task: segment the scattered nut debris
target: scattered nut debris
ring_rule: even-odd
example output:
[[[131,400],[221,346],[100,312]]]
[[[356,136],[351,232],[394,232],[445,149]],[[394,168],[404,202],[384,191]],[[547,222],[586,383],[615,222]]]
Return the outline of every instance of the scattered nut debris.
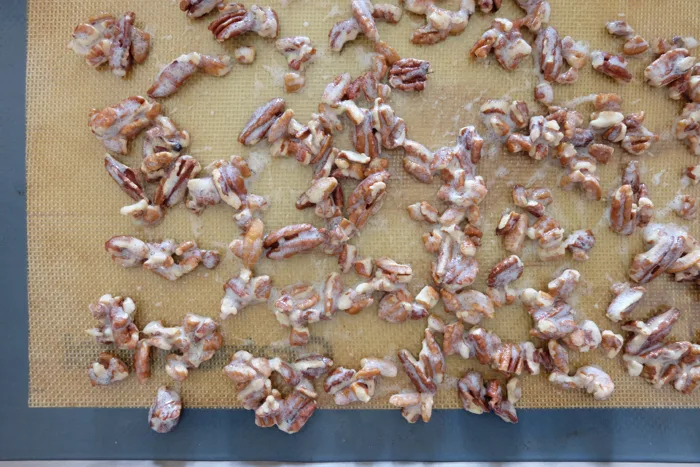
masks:
[[[86,63],[96,68],[106,63],[114,75],[123,78],[127,75],[134,63],[140,64],[144,62],[148,56],[150,45],[150,34],[134,26],[135,12],[128,12],[118,19],[108,14],[90,18],[86,23],[80,24],[75,28],[68,46],[72,50],[77,54],[85,58]]]

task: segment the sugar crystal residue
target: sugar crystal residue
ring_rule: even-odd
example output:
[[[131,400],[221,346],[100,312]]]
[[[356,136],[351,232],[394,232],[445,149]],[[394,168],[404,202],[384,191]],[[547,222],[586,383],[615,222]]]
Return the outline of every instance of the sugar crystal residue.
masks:
[[[262,173],[265,167],[270,163],[271,159],[269,148],[266,146],[256,150],[251,150],[248,155],[247,162],[250,169],[253,173],[251,180],[252,181],[256,180]]]
[[[652,182],[653,184],[658,186],[661,182],[661,179],[664,174],[666,171],[666,169],[664,169],[659,172],[655,173],[652,178]]]
[[[282,88],[284,85],[284,75],[287,70],[279,66],[275,66],[263,65],[263,68],[271,75],[273,85]]]
[[[327,15],[327,18],[333,18],[339,16],[341,16],[343,13],[339,7],[338,5],[333,5],[329,11]]]

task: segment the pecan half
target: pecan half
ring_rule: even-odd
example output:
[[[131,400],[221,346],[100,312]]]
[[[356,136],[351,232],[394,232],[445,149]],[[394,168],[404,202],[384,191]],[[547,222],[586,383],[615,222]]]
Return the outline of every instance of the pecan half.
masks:
[[[685,141],[692,154],[700,156],[700,103],[689,103],[684,107],[675,127],[676,138]]]
[[[279,32],[279,24],[277,13],[272,9],[268,7],[260,7],[256,5],[252,5],[249,11],[242,4],[234,2],[219,5],[220,16],[210,24],[208,28],[220,43],[230,38],[239,36],[248,32],[256,32],[260,37],[271,38],[276,38]]]
[[[219,77],[227,75],[232,70],[232,60],[230,56],[225,55],[219,56],[215,56],[200,54],[196,52],[181,55],[161,70],[154,80],[153,84],[148,91],[148,96],[154,98],[166,97],[174,93],[197,71],[202,71],[206,74]]]
[[[509,285],[523,275],[524,265],[518,256],[512,255],[505,258],[493,267],[487,279],[488,290],[487,293],[494,306],[499,307],[507,304],[511,304],[515,299],[516,292],[509,288]]]
[[[679,48],[666,52],[649,65],[645,70],[644,76],[648,83],[654,87],[661,87],[666,86],[679,79],[689,70],[693,67],[696,59],[690,55],[687,49]]]
[[[398,89],[404,91],[420,91],[424,90],[430,68],[429,62],[422,60],[411,58],[405,58],[397,61],[392,65],[389,71],[389,83],[392,88]]]
[[[543,216],[545,211],[546,206],[550,205],[553,200],[551,192],[548,188],[538,188],[526,189],[520,185],[514,185],[512,194],[514,203],[517,206],[522,208],[534,216],[539,217]]]
[[[373,17],[374,7],[370,0],[351,0],[351,6],[353,17],[359,26],[359,27],[362,32],[370,41],[375,42],[379,40],[379,34]]]
[[[503,242],[505,250],[512,253],[520,253],[527,235],[529,221],[526,215],[520,214],[514,211],[509,211],[502,216],[496,229],[496,235],[504,237]]]
[[[641,300],[646,292],[645,288],[641,286],[632,286],[628,283],[616,283],[611,287],[611,291],[615,296],[608,307],[606,315],[613,321],[618,322],[622,320],[626,320]]]
[[[157,206],[164,208],[173,206],[184,200],[189,180],[197,176],[201,170],[201,166],[197,160],[191,156],[184,155],[178,158],[174,163],[164,178],[162,178],[154,196],[153,203]]]
[[[182,151],[190,145],[190,134],[185,130],[179,130],[173,121],[167,117],[160,115],[155,118],[153,127],[147,131],[143,145],[143,159],[141,165],[141,171],[145,176],[148,181],[155,181],[165,176],[167,169],[174,160],[181,155]]]
[[[632,73],[627,69],[628,63],[624,57],[601,51],[593,51],[591,54],[591,65],[595,70],[612,78],[619,83],[627,84],[632,81]]]
[[[151,125],[161,111],[159,103],[152,103],[139,96],[132,96],[112,106],[99,110],[94,109],[90,112],[89,123],[90,130],[102,143],[108,151],[123,155],[128,153],[128,143],[135,138],[142,131]]]
[[[566,389],[584,389],[597,400],[608,400],[611,396],[614,390],[614,383],[608,374],[604,372],[601,368],[594,365],[588,365],[579,368],[573,376],[568,376],[567,374],[559,372],[554,372],[550,374],[549,381]]]
[[[685,231],[672,224],[651,224],[643,230],[643,239],[648,249],[644,253],[636,254],[630,266],[629,275],[632,280],[640,284],[646,284],[661,274],[683,255],[688,236]]]
[[[282,289],[280,298],[275,303],[275,314],[279,322],[284,326],[291,328],[289,340],[291,345],[296,346],[302,346],[307,344],[310,336],[308,325],[312,323],[320,321],[324,316],[324,311],[318,308],[313,308],[320,302],[320,296],[311,285],[303,284],[295,284]]]
[[[504,18],[497,18],[492,22],[491,29],[486,31],[470,50],[470,54],[479,59],[483,59],[492,51],[500,65],[505,69],[511,71],[517,68],[523,59],[531,54],[532,50],[530,46],[523,38],[518,25]]]
[[[225,319],[229,316],[235,316],[240,311],[246,307],[253,304],[266,302],[269,298],[271,291],[271,280],[269,276],[253,276],[249,269],[242,269],[238,276],[231,279],[224,285],[225,294],[221,304],[221,319]]]
[[[175,390],[164,386],[158,388],[155,400],[148,413],[149,425],[152,430],[158,433],[167,433],[173,430],[178,424],[182,409],[182,403],[179,393]]]
[[[671,204],[672,209],[677,216],[685,220],[692,220],[696,218],[697,214],[697,207],[696,205],[697,201],[696,197],[689,195],[677,195],[674,199]]]
[[[252,146],[256,144],[264,138],[271,127],[277,119],[285,111],[285,101],[280,98],[275,98],[262,106],[255,110],[253,114],[238,137],[238,142],[246,146]]]
[[[296,254],[306,252],[311,250],[322,244],[325,240],[326,234],[326,229],[318,229],[309,224],[297,224],[284,227],[272,232],[268,233],[264,240],[263,245],[267,251],[266,256],[271,259],[276,260],[286,259]]]
[[[384,201],[386,194],[386,183],[391,175],[385,171],[381,171],[370,175],[361,182],[350,195],[347,201],[347,208],[348,218],[357,228],[361,230],[372,215],[379,211]]]
[[[342,406],[358,402],[368,403],[374,395],[377,386],[381,377],[395,377],[397,374],[397,369],[395,365],[389,361],[375,358],[363,358],[361,361],[362,368],[357,371],[340,367],[337,368],[328,375],[324,383],[324,390],[333,396],[336,404]]]

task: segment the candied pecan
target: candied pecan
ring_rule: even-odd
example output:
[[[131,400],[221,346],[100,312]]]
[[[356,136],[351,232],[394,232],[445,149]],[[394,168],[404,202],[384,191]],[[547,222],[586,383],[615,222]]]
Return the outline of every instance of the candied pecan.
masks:
[[[600,368],[594,365],[588,365],[579,368],[573,376],[569,376],[565,373],[559,372],[554,372],[550,374],[549,381],[566,389],[584,389],[597,400],[608,400],[611,396],[614,390],[614,384],[609,375]]]
[[[512,253],[519,253],[523,245],[527,235],[529,221],[526,215],[520,214],[514,211],[509,211],[502,216],[496,229],[496,235],[504,237],[503,241],[505,250]]]
[[[358,228],[348,219],[341,217],[335,217],[327,222],[327,227],[325,236],[325,240],[322,246],[323,252],[330,255],[338,255],[351,238],[353,238],[358,232]]]
[[[146,177],[147,181],[155,181],[166,175],[166,170],[170,165],[190,143],[190,134],[185,130],[179,130],[172,120],[164,116],[160,115],[155,118],[153,127],[146,132],[143,147],[143,158],[141,166],[141,171]]]
[[[379,40],[379,34],[373,17],[374,7],[370,0],[351,0],[351,7],[354,18],[363,34],[371,41],[375,42]]]
[[[680,316],[680,311],[676,308],[668,308],[667,310],[654,316],[646,321],[635,321],[629,322],[621,326],[622,330],[633,333],[633,338],[627,340],[625,347],[625,353],[635,355],[653,347],[664,340],[667,335],[671,332],[673,326],[678,320]]]
[[[647,350],[638,355],[623,354],[623,359],[631,376],[641,376],[654,386],[658,388],[666,384],[672,384],[675,389],[684,394],[691,394],[700,382],[700,373],[697,368],[700,363],[700,345],[683,341],[670,343]]]
[[[219,42],[250,32],[256,32],[260,37],[271,38],[276,38],[279,31],[278,17],[275,11],[268,7],[260,7],[254,4],[248,11],[241,3],[229,2],[231,3],[219,5],[220,16],[209,25],[209,29],[214,35]]]
[[[284,89],[286,93],[295,93],[301,91],[304,87],[306,83],[306,78],[302,74],[294,72],[289,72],[284,74]]]
[[[640,284],[646,284],[661,274],[682,256],[688,239],[688,233],[673,224],[650,224],[643,230],[643,239],[648,251],[635,255],[629,270],[629,275],[632,280]]]
[[[366,403],[370,401],[374,394],[379,381],[380,377],[395,377],[397,374],[397,369],[395,365],[389,361],[375,358],[363,358],[361,361],[362,368],[357,371],[343,367],[339,367],[332,371],[326,378],[324,385],[324,390],[329,394],[333,395],[336,405],[344,406],[357,402]]]
[[[625,84],[632,82],[632,73],[627,69],[628,63],[624,57],[618,55],[614,55],[608,52],[598,51],[593,51],[591,54],[591,62],[592,66],[595,70],[612,78],[619,83]]]
[[[255,60],[256,56],[256,48],[253,46],[243,46],[235,49],[233,57],[237,63],[241,64],[246,65],[252,64]]]
[[[700,103],[700,63],[697,63],[680,78],[669,85],[669,96],[671,99],[678,100],[685,98],[692,102]]]
[[[182,409],[182,404],[180,396],[177,391],[166,386],[162,386],[158,388],[155,400],[148,413],[149,425],[152,430],[158,433],[167,433],[173,430],[178,424]]]
[[[278,320],[283,326],[291,328],[289,341],[292,346],[302,346],[309,342],[309,333],[308,324],[317,322],[324,318],[324,311],[314,307],[320,302],[320,297],[311,285],[303,284],[295,284],[282,289],[280,298],[275,303],[275,314]]]
[[[543,160],[549,153],[551,148],[555,147],[564,139],[564,134],[556,120],[548,120],[541,116],[532,116],[529,121],[529,135],[525,136],[520,134],[512,134],[507,138],[506,145],[507,150],[512,153],[525,152],[532,158],[536,160]]]
[[[413,58],[405,58],[397,61],[392,65],[389,71],[389,83],[391,87],[404,91],[420,91],[424,90],[430,68],[429,62]]]
[[[588,230],[578,230],[571,233],[566,239],[563,244],[567,251],[571,252],[573,260],[580,261],[584,261],[589,259],[588,253],[595,245],[595,236],[591,230],[587,229]]]
[[[595,159],[584,154],[580,154],[568,142],[560,146],[559,153],[560,162],[565,165],[567,172],[560,178],[560,187],[566,190],[570,190],[577,186],[584,191],[587,199],[594,200],[600,200],[602,197],[602,190],[599,177],[597,173],[597,165]],[[569,157],[567,148],[571,148],[570,153],[574,155]]]
[[[252,272],[248,269],[242,269],[238,276],[231,279],[224,285],[225,294],[221,304],[221,319],[226,319],[228,316],[235,315],[244,308],[253,304],[266,302],[269,298],[271,291],[271,281],[269,276],[252,276]]]
[[[458,394],[466,411],[479,415],[485,412],[492,412],[508,423],[517,423],[518,419],[514,405],[521,399],[521,388],[518,378],[511,378],[508,382],[505,396],[503,385],[499,380],[484,381],[482,374],[475,371],[469,371],[458,381]]]
[[[532,226],[527,229],[527,236],[531,239],[537,241],[539,247],[538,252],[538,256],[544,260],[551,260],[563,257],[566,252],[567,244],[564,239],[564,230],[560,225],[558,221],[548,216],[543,216],[536,221]]]
[[[499,307],[507,304],[511,304],[515,299],[515,291],[508,286],[522,275],[524,268],[523,264],[519,257],[514,255],[505,258],[493,267],[487,279],[488,290],[487,293],[494,306]]]
[[[537,188],[525,189],[523,186],[515,184],[513,188],[512,196],[515,205],[522,208],[531,214],[536,217],[541,217],[544,213],[546,206],[550,205],[553,200],[551,192],[548,188]]]
[[[326,85],[321,101],[326,104],[334,108],[339,106],[347,92],[352,80],[350,73],[344,73],[337,76],[334,81]]]
[[[672,209],[677,216],[685,220],[692,220],[696,218],[697,214],[697,209],[696,204],[697,200],[695,196],[689,195],[677,195],[674,199],[671,204]]]
[[[316,53],[316,49],[312,45],[311,41],[308,37],[302,36],[297,36],[293,37],[290,37],[278,39],[275,44],[278,51],[286,57],[290,69],[295,70],[302,70],[313,58]]]
[[[148,200],[147,196],[144,192],[141,183],[137,174],[134,170],[118,161],[108,154],[106,154],[104,162],[105,168],[109,174],[126,194],[136,201],[144,200]]]
[[[645,112],[642,111],[636,114],[631,114],[626,116],[622,123],[626,126],[627,130],[621,144],[623,149],[629,153],[639,155],[648,150],[651,144],[659,140],[659,136],[653,133],[642,124],[645,118]]]
[[[539,31],[536,40],[536,47],[539,57],[539,67],[545,80],[551,82],[555,82],[562,71],[563,64],[562,45],[558,32],[555,28],[550,26]]]
[[[297,209],[304,209],[319,204],[330,197],[338,185],[338,181],[332,177],[322,177],[324,178],[319,178],[313,181],[311,186],[299,197],[296,203]]]
[[[495,12],[501,8],[502,0],[478,0],[478,5],[482,13]]]
[[[318,229],[309,224],[297,224],[284,227],[272,232],[268,233],[264,240],[263,244],[264,248],[268,250],[266,256],[271,259],[278,260],[288,258],[298,253],[302,253],[310,250],[320,245],[325,241],[326,229]]]
[[[624,340],[622,336],[613,332],[609,330],[604,330],[601,335],[601,340],[600,347],[604,352],[606,357],[611,359],[616,357],[622,348],[624,343]]]
[[[249,269],[255,266],[262,253],[263,247],[263,241],[262,241],[264,226],[262,221],[258,219],[253,219],[250,224],[242,239],[236,239],[231,242],[229,248],[233,254],[241,259],[245,267]]]
[[[392,108],[388,105],[384,103],[383,99],[377,97],[372,110],[372,120],[374,128],[380,136],[380,141],[382,146],[387,149],[395,149],[402,146],[406,139],[406,126],[404,120],[396,116]]]
[[[430,421],[434,397],[437,392],[437,385],[441,383],[444,377],[445,367],[444,357],[430,329],[426,329],[422,347],[417,361],[406,349],[399,352],[398,356],[408,377],[416,388],[416,392],[396,394],[390,397],[390,404],[402,408],[402,415],[410,423],[415,423],[420,418],[425,422]]]
[[[549,2],[546,0],[516,0],[519,7],[526,11],[527,15],[517,21],[518,25],[527,27],[529,29],[533,32],[538,32],[542,26],[542,24],[546,24],[549,20],[551,9]]]
[[[438,235],[442,237],[435,260],[431,264],[431,275],[434,282],[444,289],[454,293],[472,284],[479,270],[478,263],[473,256],[476,250],[472,242],[457,241],[454,237],[447,232],[442,231]],[[470,249],[473,251],[466,251],[472,255],[466,255],[463,251],[468,243],[472,243]]]
[[[128,142],[132,140],[143,130],[150,126],[159,114],[161,109],[159,103],[152,103],[139,96],[132,96],[114,105],[100,110],[94,109],[90,112],[89,123],[90,130],[102,143],[108,151],[119,154],[128,154]]]
[[[209,13],[218,7],[222,2],[222,0],[180,0],[179,6],[182,12],[186,12],[188,17],[194,18],[198,18]]]
[[[188,368],[197,368],[204,362],[210,360],[223,344],[223,337],[217,330],[217,324],[210,318],[188,313],[183,320],[182,326],[166,328],[161,321],[154,321],[146,325],[142,331],[145,336],[139,343],[139,347],[145,349],[143,358],[134,358],[135,370],[142,383],[144,374],[147,378],[150,374],[150,365],[149,358],[150,348],[158,348],[163,350],[177,352],[169,354],[166,360],[166,373],[176,381],[184,381],[188,376]]]
[[[200,70],[207,74],[220,77],[224,76],[230,72],[232,68],[232,62],[231,57],[226,55],[218,56],[211,56],[194,52],[181,55],[161,70],[154,80],[153,84],[148,91],[148,96],[153,98],[166,97],[176,92],[196,71]]]
[[[587,62],[589,55],[588,45],[581,41],[577,42],[569,36],[565,36],[561,41],[562,55],[565,61],[575,70],[581,69]]]
[[[358,22],[353,18],[349,18],[349,19],[337,22],[331,29],[329,33],[329,46],[331,51],[336,52],[340,52],[345,44],[346,43],[355,40],[362,30]]]
[[[153,226],[158,224],[163,218],[165,213],[163,209],[159,206],[151,204],[148,200],[143,199],[135,203],[122,207],[119,212],[123,215],[131,217],[135,224],[141,226]]]
[[[622,179],[622,185],[615,192],[611,198],[610,219],[610,226],[612,231],[626,235],[631,235],[636,226],[644,227],[648,224],[653,216],[654,205],[648,197],[648,190],[645,184],[640,183],[639,176],[638,161],[631,161],[625,168]]]
[[[98,303],[89,305],[89,310],[95,319],[102,321],[101,326],[87,330],[88,334],[95,337],[96,342],[106,344],[114,344],[119,349],[124,349],[135,350],[138,341],[139,331],[137,327],[133,322],[133,316],[136,310],[136,306],[131,298],[114,297],[109,294],[101,296]]]
[[[402,16],[403,11],[400,7],[390,4],[375,4],[372,13],[373,17],[378,20],[382,20],[388,23],[395,24],[399,22]]]
[[[534,337],[545,339],[558,339],[568,335],[577,329],[577,325],[573,317],[573,310],[571,306],[560,298],[551,296],[550,294],[543,292],[538,292],[533,289],[525,289],[522,293],[520,298],[526,309],[533,319],[534,326],[529,333]]]
[[[129,373],[129,368],[122,360],[110,353],[106,352],[101,352],[97,361],[91,362],[88,373],[92,386],[100,385],[101,386],[109,385],[115,382],[121,381],[127,377]]]
[[[383,320],[392,323],[398,323],[406,321],[409,317],[412,319],[419,319],[423,316],[412,316],[412,304],[413,298],[407,289],[400,289],[396,291],[389,293],[383,296],[379,303],[378,310],[378,316]]]
[[[165,208],[174,206],[184,199],[189,180],[197,176],[201,170],[199,163],[194,157],[185,155],[178,158],[173,164],[165,177],[161,179],[159,186],[154,195],[153,203],[158,206]]]
[[[584,353],[597,348],[600,346],[602,339],[601,333],[599,327],[593,321],[587,320],[583,320],[573,332],[563,338],[562,340],[569,349],[574,349],[580,352]]]
[[[372,215],[379,211],[384,201],[386,194],[386,183],[391,175],[385,171],[381,171],[370,175],[361,182],[350,195],[347,201],[347,208],[348,218],[357,228],[361,230]]]
[[[678,48],[664,53],[646,68],[644,74],[647,81],[652,87],[661,87],[666,86],[679,79],[689,70],[693,67],[696,59],[689,55],[688,49]]]
[[[550,83],[544,82],[537,84],[534,90],[534,97],[536,101],[540,103],[545,105],[549,105],[553,103],[554,99],[553,89]]]
[[[411,42],[415,44],[420,44],[427,45],[436,43],[446,39],[450,35],[457,35],[463,32],[471,15],[475,12],[475,6],[473,1],[469,0],[462,0],[460,4],[460,9],[456,11],[451,11],[438,7],[432,3],[426,6],[425,13],[427,24],[413,32],[411,36]]]
[[[442,185],[437,194],[438,198],[452,205],[464,208],[468,208],[472,206],[476,206],[482,202],[488,192],[484,179],[480,176],[474,176],[464,169],[450,169],[442,171],[441,175],[445,183]]]
[[[150,34],[134,26],[135,18],[135,13],[128,12],[118,20],[110,15],[103,15],[89,19],[86,23],[80,24],[75,28],[68,46],[72,51],[85,58],[86,63],[94,67],[98,67],[104,63],[108,63],[113,74],[120,77],[125,77],[134,62],[139,64],[144,62],[148,55],[150,44]]]
[[[580,274],[578,271],[571,269],[566,269],[559,274],[556,278],[549,282],[547,288],[549,293],[553,296],[565,300],[570,297],[578,284],[580,280]]]
[[[677,139],[684,140],[693,154],[700,155],[700,103],[689,103],[684,108],[676,124],[675,130]]]
[[[246,146],[253,146],[263,139],[266,135],[279,116],[283,114],[285,110],[285,101],[280,98],[275,98],[256,109],[248,122],[238,137],[238,142]]]
[[[491,412],[486,400],[486,392],[482,374],[475,371],[469,371],[462,376],[458,383],[458,393],[463,405],[464,410],[479,415],[485,412]]]
[[[454,314],[458,319],[466,324],[476,325],[480,323],[483,317],[489,318],[493,318],[495,313],[494,304],[489,297],[480,292],[473,290],[467,290],[454,294],[445,289],[441,289],[441,296],[446,311]]]
[[[446,168],[451,159],[446,161],[444,158],[436,157],[439,153],[434,153],[430,151],[424,146],[412,140],[405,140],[403,146],[405,153],[403,164],[405,171],[414,177],[415,179],[424,183],[431,183],[434,174]]]
[[[523,38],[518,25],[504,18],[497,18],[491,23],[491,28],[486,31],[470,50],[470,54],[479,59],[484,59],[492,50],[500,65],[505,69],[511,71],[517,68],[522,60],[532,52],[532,48]]]
[[[627,319],[631,313],[641,300],[646,292],[646,288],[639,286],[632,286],[628,283],[616,283],[611,286],[611,291],[615,296],[608,307],[606,315],[612,320],[616,322]]]

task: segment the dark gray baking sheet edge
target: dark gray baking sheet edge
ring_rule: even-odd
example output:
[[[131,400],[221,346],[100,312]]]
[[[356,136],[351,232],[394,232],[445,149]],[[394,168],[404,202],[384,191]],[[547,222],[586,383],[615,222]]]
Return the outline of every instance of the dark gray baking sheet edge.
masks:
[[[408,425],[397,411],[319,411],[301,433],[290,436],[273,429],[261,429],[254,426],[252,413],[239,410],[187,410],[178,429],[167,435],[158,435],[147,427],[145,409],[28,409],[28,332],[25,184],[25,110],[26,0],[3,0],[3,13],[0,18],[0,239],[2,243],[0,267],[2,306],[0,349],[0,459],[165,459],[305,461],[433,460],[516,461],[551,460],[584,461],[700,461],[700,432],[697,428],[700,410],[520,410],[520,424],[508,425],[493,416],[473,416],[461,411],[437,411],[429,424]]]

